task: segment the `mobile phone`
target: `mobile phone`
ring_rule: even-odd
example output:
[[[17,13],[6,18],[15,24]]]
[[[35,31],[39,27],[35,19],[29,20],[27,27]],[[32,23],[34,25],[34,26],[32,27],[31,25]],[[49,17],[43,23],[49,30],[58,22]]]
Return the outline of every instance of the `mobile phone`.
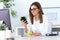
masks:
[[[21,17],[21,19],[20,20],[24,22],[25,20],[25,23],[29,24],[28,23],[26,19],[26,17]]]

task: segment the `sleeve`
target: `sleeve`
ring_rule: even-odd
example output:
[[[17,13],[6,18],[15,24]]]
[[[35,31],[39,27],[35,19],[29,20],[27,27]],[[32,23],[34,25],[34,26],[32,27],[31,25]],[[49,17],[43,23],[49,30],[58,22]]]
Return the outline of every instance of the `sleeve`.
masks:
[[[43,17],[43,22],[44,26],[43,24],[43,29],[41,33],[42,35],[46,35],[48,32],[49,25],[48,21],[48,17],[46,15],[44,16]]]

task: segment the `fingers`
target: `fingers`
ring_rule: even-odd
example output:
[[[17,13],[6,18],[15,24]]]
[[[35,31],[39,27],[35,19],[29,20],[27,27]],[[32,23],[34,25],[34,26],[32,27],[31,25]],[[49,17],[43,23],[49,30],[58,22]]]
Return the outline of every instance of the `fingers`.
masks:
[[[25,23],[26,23],[26,21],[22,21]]]
[[[27,25],[26,21],[23,21],[21,22],[25,25]]]
[[[25,23],[28,24],[27,21],[21,20]]]

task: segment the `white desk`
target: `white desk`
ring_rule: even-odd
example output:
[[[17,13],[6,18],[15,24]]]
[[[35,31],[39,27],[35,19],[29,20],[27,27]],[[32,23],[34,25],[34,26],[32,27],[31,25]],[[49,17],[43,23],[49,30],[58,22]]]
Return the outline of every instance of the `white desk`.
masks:
[[[44,36],[40,37],[41,36],[35,37],[17,37],[16,35],[15,40],[60,40],[60,36],[46,36],[42,37]]]

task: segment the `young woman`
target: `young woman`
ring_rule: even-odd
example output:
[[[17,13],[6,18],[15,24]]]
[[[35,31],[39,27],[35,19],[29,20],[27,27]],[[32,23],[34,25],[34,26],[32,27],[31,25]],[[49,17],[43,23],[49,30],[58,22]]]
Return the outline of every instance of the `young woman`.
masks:
[[[28,23],[28,25],[24,20],[23,24],[24,23],[26,33],[29,29],[31,31],[33,36],[37,36],[46,35],[48,31],[48,19],[46,15],[45,16],[42,10],[41,6],[39,2],[35,2],[33,3],[32,3],[30,7],[29,12],[30,17],[27,19]]]

